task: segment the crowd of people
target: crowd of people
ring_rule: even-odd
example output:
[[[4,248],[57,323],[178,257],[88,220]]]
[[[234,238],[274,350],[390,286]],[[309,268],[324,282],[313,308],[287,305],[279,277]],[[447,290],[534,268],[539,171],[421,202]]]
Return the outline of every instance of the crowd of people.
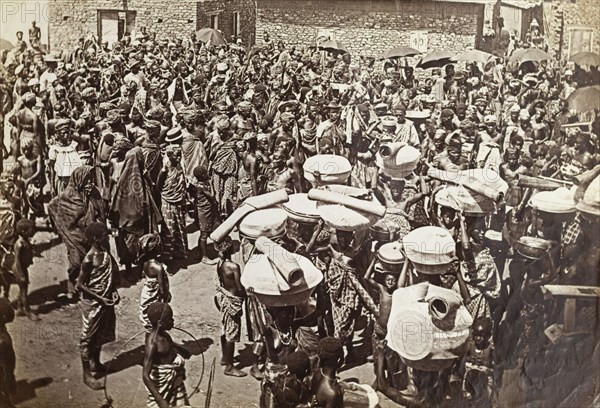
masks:
[[[205,44],[194,37],[163,40],[145,30],[111,45],[83,38],[73,50],[48,55],[22,41],[2,57],[0,69],[0,122],[10,134],[10,146],[2,146],[1,285],[6,299],[13,283],[20,291],[14,304],[0,299],[1,323],[0,395],[7,400],[15,388],[15,357],[4,325],[16,315],[39,319],[28,305],[28,270],[34,261],[31,237],[44,227],[56,233],[67,248],[66,302],[79,302],[84,313],[80,349],[85,385],[100,390],[106,370],[100,360],[102,345],[115,340],[115,315],[120,279],[144,280],[140,300],[140,326],[147,330],[143,379],[148,391],[148,406],[177,406],[189,404],[183,379],[186,350],[168,336],[174,322],[168,276],[194,258],[215,267],[215,302],[222,317],[222,363],[226,375],[241,377],[248,374],[235,366],[235,344],[241,341],[243,315],[255,357],[250,374],[261,381],[261,406],[343,406],[344,390],[365,390],[372,406],[376,390],[402,405],[456,403],[487,407],[497,398],[505,369],[519,368],[530,383],[531,399],[543,392],[544,359],[553,344],[543,331],[563,320],[561,304],[542,290],[545,284],[598,286],[600,123],[597,110],[572,110],[567,100],[578,88],[600,84],[598,69],[552,60],[509,64],[510,55],[495,56],[487,63],[449,64],[417,70],[401,59],[383,61],[311,47],[291,47],[264,34],[262,43],[249,48],[236,39],[224,45]],[[280,246],[311,261],[324,276],[308,299],[299,304],[276,307],[262,304],[253,287],[241,285],[245,264],[255,251],[255,237],[241,237],[244,256],[233,258],[232,234],[217,240],[210,234],[252,198],[283,191],[288,198],[327,184],[323,168],[316,172],[306,168],[308,159],[342,156],[352,167],[345,183],[351,196],[385,206],[385,216],[369,224],[343,228],[322,219],[307,223],[286,219],[285,233],[269,236]],[[440,370],[419,370],[387,344],[395,290],[424,281],[456,292],[473,319],[467,349]],[[456,256],[445,270],[425,274],[409,264],[402,240],[428,226],[446,230],[456,245]],[[455,174],[472,169],[488,170],[508,187],[492,207],[473,212],[459,204],[464,189],[452,189],[435,174]],[[356,346],[355,327],[361,319],[369,332],[376,379],[369,386],[338,381],[337,372],[357,359]],[[418,157],[408,173],[394,173],[382,158],[389,147],[417,152]],[[381,264],[380,247],[396,242],[404,258],[399,269]],[[551,189],[549,208],[532,206],[534,196]],[[187,242],[190,223],[200,232],[198,242]],[[264,219],[264,223],[278,231],[277,219]]]

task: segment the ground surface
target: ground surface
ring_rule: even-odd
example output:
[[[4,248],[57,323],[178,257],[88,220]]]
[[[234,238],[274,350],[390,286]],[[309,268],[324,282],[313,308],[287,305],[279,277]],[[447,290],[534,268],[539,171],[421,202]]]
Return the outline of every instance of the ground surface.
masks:
[[[77,305],[67,305],[56,297],[64,292],[67,263],[65,247],[54,234],[42,232],[36,234],[33,241],[41,251],[30,271],[31,280],[30,297],[33,308],[38,310],[41,321],[35,322],[21,316],[8,326],[14,342],[17,359],[18,398],[15,402],[18,407],[97,407],[105,401],[104,392],[91,390],[82,384],[78,345],[81,322],[81,312]],[[224,376],[219,365],[220,353],[220,316],[213,303],[215,267],[197,263],[181,269],[170,278],[173,299],[171,303],[175,313],[176,326],[189,332],[197,339],[197,343],[187,334],[173,330],[173,338],[186,345],[193,355],[187,362],[187,388],[190,393],[201,378],[204,364],[204,376],[198,392],[190,399],[193,407],[203,407],[212,363],[216,357],[216,370],[211,403],[212,407],[247,407],[258,406],[259,382],[252,377],[236,378]],[[143,330],[138,317],[139,296],[142,286],[141,282],[119,289],[121,303],[116,307],[117,321],[117,341],[104,347],[100,360],[106,363],[117,355],[111,363],[111,373],[107,379],[107,392],[114,401],[114,407],[145,407],[146,392],[141,378],[144,334],[131,338]],[[367,384],[374,380],[372,364],[365,363],[341,373],[341,378],[359,378]],[[249,371],[250,348],[240,343],[240,366]],[[18,290],[14,286],[11,291],[11,301],[15,298]],[[190,243],[197,241],[197,233],[190,234]],[[395,406],[392,402],[381,400],[384,407]],[[361,341],[359,331],[357,341]]]

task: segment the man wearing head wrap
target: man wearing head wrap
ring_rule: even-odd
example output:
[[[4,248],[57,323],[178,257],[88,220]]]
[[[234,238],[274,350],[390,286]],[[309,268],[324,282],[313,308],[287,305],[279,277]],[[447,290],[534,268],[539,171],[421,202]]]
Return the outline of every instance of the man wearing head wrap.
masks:
[[[161,212],[164,218],[165,225],[161,230],[161,238],[163,249],[162,258],[169,261],[179,259],[185,259],[187,255],[188,245],[187,240],[185,211],[186,197],[186,181],[185,174],[181,165],[181,148],[177,145],[171,144],[166,147],[165,156],[157,182],[157,187],[161,195]]]
[[[104,206],[99,193],[94,184],[94,175],[92,166],[80,166],[73,170],[67,187],[48,204],[48,212],[57,232],[67,249],[67,255],[69,263],[69,267],[67,271],[68,279],[67,285],[69,298],[75,298],[75,288],[74,284],[80,269],[81,263],[89,247],[85,235],[85,230],[88,225],[95,221],[106,222]]]
[[[48,162],[50,177],[50,182],[51,192],[55,195],[63,191],[67,185],[72,172],[78,167],[83,164],[77,150],[77,142],[72,138],[71,119],[60,119],[55,126],[55,143],[50,146],[48,152]]]
[[[329,137],[333,142],[333,148],[334,154],[343,155],[345,154],[345,148],[344,144],[346,143],[347,137],[345,126],[341,116],[342,110],[342,106],[335,101],[332,101],[326,108],[328,112],[328,119],[322,122],[317,129],[317,141],[324,137]],[[320,152],[318,141],[317,143],[317,152]]]
[[[236,110],[236,114],[231,118],[231,130],[235,133],[241,136],[247,132],[251,132],[256,130],[256,125],[252,113],[252,104],[247,101],[243,101],[237,104]]]
[[[142,147],[144,158],[145,169],[155,187],[157,183],[158,175],[160,171],[162,162],[162,155],[160,145],[159,146],[161,131],[161,123],[154,120],[148,120],[144,122],[145,134],[133,144]],[[154,187],[154,195],[158,203],[159,201],[158,190]]]
[[[20,148],[19,144],[22,146],[25,143],[32,141],[34,148],[34,152],[36,155],[40,155],[46,150],[46,137],[44,125],[42,121],[43,118],[34,112],[34,108],[37,102],[35,94],[28,92],[23,95],[24,106],[20,109],[16,115],[17,140],[20,142],[17,144],[17,151],[13,152],[14,157],[18,157]]]
[[[272,131],[269,139],[270,143],[270,150],[272,153],[275,149],[275,143],[277,139],[296,140],[294,137],[294,132],[297,131],[297,125],[295,116],[291,113],[287,112],[282,112],[279,117],[280,122],[280,126]]]
[[[162,251],[162,243],[159,234],[152,233],[142,236],[139,240],[139,254],[137,262],[143,264],[144,283],[140,297],[140,302],[139,317],[148,334],[151,331],[152,327],[148,313],[150,307],[153,303],[160,302],[170,303],[171,297],[167,266],[157,260]]]
[[[193,179],[193,172],[196,167],[201,166],[207,168],[209,167],[208,156],[204,143],[205,137],[204,128],[199,120],[199,116],[197,110],[188,107],[179,111],[180,118],[180,122],[182,126],[182,157],[183,169],[187,180],[191,182]]]

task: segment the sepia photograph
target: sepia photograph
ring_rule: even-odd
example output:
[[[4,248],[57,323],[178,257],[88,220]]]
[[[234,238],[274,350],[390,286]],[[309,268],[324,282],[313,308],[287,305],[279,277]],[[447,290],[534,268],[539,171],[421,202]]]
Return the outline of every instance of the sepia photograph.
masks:
[[[591,0],[0,0],[0,408],[598,408],[600,401],[600,1]]]

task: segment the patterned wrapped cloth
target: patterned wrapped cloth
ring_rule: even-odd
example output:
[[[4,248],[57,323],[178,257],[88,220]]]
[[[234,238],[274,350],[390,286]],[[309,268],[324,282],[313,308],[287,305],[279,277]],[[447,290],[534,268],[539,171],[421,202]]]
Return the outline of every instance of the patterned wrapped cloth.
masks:
[[[484,248],[473,260],[461,262],[461,268],[467,288],[471,297],[471,301],[466,307],[474,319],[484,316],[491,317],[490,301],[494,302],[500,298],[501,290],[501,281],[499,273],[494,260],[488,248]],[[454,290],[460,293],[457,281],[454,286]]]
[[[334,258],[331,261],[329,268],[326,275],[326,280],[329,290],[332,309],[331,308],[334,325],[334,336],[343,342],[352,337],[354,325],[354,313],[358,310],[359,300],[362,300],[366,308],[374,315],[378,315],[378,308],[368,293],[360,283],[357,278],[354,268]]]
[[[152,330],[152,325],[147,314],[150,305],[157,302],[165,302],[168,300],[162,298],[159,291],[159,283],[157,278],[146,277],[145,279],[140,298],[140,302],[139,317],[146,330]],[[166,290],[169,291],[168,274],[165,274],[163,279],[166,279]],[[163,267],[166,271],[167,267],[163,263]]]
[[[225,337],[226,341],[231,342],[240,342],[242,309],[244,303],[244,299],[234,295],[217,283],[216,288],[215,301],[218,308],[222,314],[222,333]]]
[[[132,263],[138,258],[138,239],[147,233],[158,233],[158,225],[163,219],[153,194],[153,186],[146,169],[143,148],[136,147],[127,152],[120,177],[115,186],[110,208],[111,221],[119,227],[119,235],[116,241],[117,249],[121,263]]]
[[[215,151],[211,160],[211,183],[215,197],[220,206],[221,211],[228,209],[233,210],[237,196],[237,178],[239,166],[239,162],[237,154],[235,150],[235,143],[239,140],[233,139],[222,145]]]
[[[80,302],[80,307],[82,311],[83,326],[80,339],[80,351],[83,360],[90,360],[93,356],[93,351],[96,350],[104,344],[115,341],[116,318],[115,313],[114,306],[108,306],[84,294]],[[105,251],[100,265],[94,267],[94,271],[85,283],[89,290],[101,297],[108,299],[114,299],[118,297],[115,287],[115,275],[118,270],[116,263],[111,254]],[[88,254],[83,262],[96,263],[97,254]]]
[[[178,353],[172,363],[158,364],[153,364],[150,375],[151,380],[155,383],[157,389],[162,398],[168,403],[170,407],[180,407],[189,405],[188,397],[184,382],[185,378],[185,361]],[[148,391],[147,407],[151,408],[158,408],[159,406],[153,395]]]
[[[51,200],[48,206],[48,212],[57,232],[67,249],[69,282],[74,283],[79,273],[79,269],[88,249],[87,242],[84,232],[86,227],[93,222],[106,222],[104,207],[99,191],[95,188],[88,195],[84,191],[84,183],[89,174],[93,171],[93,167],[84,165],[75,169],[71,175],[67,188],[56,197]],[[69,291],[74,291],[74,288],[70,286]]]
[[[161,193],[162,202],[161,207],[162,212],[167,228],[163,228],[161,232],[161,240],[163,244],[163,252],[162,257],[167,260],[175,258],[185,258],[187,254],[188,243],[187,240],[185,210],[186,182],[183,170],[179,166],[169,170],[163,187]]]
[[[208,157],[204,146],[202,140],[184,129],[182,130],[183,136],[182,149],[184,168],[185,175],[188,180],[193,180],[193,172],[196,167],[200,166],[208,169]]]

